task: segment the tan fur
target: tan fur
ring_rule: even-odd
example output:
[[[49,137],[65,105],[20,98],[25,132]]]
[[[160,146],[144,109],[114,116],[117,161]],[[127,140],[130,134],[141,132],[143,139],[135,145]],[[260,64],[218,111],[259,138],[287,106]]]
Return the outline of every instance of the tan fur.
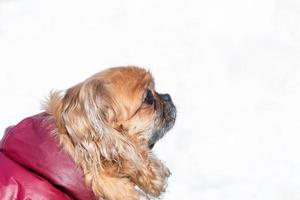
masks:
[[[55,120],[57,128],[55,133],[64,149],[82,169],[84,173],[86,183],[98,197],[109,200],[139,200],[139,192],[134,188],[137,186],[143,191],[151,196],[158,197],[165,191],[167,178],[170,174],[169,170],[164,165],[161,161],[157,159],[149,149],[147,144],[148,136],[156,116],[154,109],[143,105],[143,101],[145,90],[150,87],[154,91],[154,84],[151,74],[143,69],[135,67],[128,67],[124,68],[114,68],[98,73],[81,83],[67,90],[65,94],[58,92],[52,92],[49,98],[46,110]]]

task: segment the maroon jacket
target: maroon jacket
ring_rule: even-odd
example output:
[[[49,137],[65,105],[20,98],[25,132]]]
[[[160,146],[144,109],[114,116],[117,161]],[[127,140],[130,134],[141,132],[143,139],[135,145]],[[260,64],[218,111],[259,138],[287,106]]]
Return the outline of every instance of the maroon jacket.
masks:
[[[25,119],[15,126],[10,127],[6,129],[4,136],[0,142],[0,199],[3,200],[65,200],[75,199],[82,200],[97,200],[91,191],[84,184],[83,172],[78,168],[70,157],[58,145],[57,139],[52,136],[51,131],[55,128],[55,124],[48,120],[46,112]]]

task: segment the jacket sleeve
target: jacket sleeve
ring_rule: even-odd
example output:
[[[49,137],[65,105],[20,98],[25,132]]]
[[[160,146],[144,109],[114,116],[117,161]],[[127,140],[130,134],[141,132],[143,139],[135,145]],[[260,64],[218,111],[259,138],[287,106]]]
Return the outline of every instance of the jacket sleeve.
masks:
[[[45,200],[71,200],[68,196],[61,191],[54,187],[53,185],[43,178],[31,172],[9,158],[4,154],[0,151],[0,200],[24,200],[31,199],[36,200],[34,199]]]

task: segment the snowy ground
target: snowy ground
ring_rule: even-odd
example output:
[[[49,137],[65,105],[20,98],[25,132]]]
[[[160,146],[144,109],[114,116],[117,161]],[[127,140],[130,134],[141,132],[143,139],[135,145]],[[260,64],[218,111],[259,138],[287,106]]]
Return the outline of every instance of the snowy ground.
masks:
[[[39,112],[41,102],[51,89],[65,89],[106,67],[131,64],[144,66],[150,69],[156,78],[158,92],[170,92],[178,108],[178,121],[175,127],[155,148],[159,157],[165,160],[173,173],[167,192],[163,198],[168,200],[300,200],[300,194],[300,9],[300,0],[206,0],[200,1],[180,0],[122,1],[74,0],[0,0],[0,126],[1,134],[6,126],[16,123],[23,118]]]

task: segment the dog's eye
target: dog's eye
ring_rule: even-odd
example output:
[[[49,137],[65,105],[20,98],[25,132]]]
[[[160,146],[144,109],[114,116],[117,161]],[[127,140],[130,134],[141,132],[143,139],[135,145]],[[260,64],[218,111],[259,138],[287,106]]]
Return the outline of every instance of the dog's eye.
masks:
[[[154,102],[154,98],[153,94],[151,90],[147,90],[146,96],[145,97],[144,102],[150,105],[152,105]]]

